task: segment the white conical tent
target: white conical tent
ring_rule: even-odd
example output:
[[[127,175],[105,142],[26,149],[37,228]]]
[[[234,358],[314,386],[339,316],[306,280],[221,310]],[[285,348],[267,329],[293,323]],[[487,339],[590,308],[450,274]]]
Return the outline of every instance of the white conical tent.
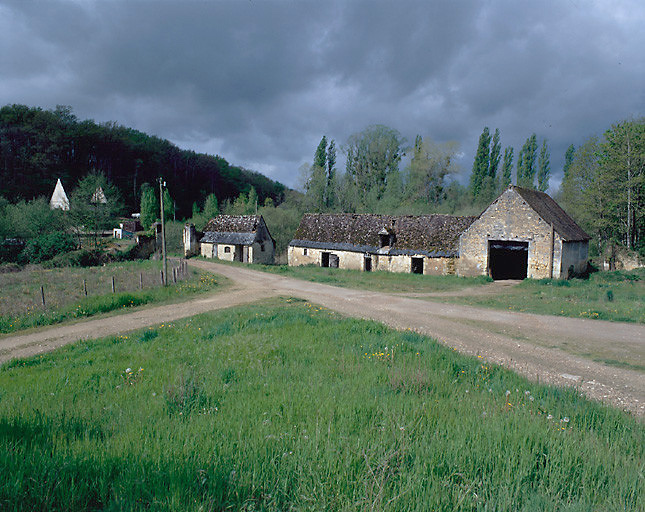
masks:
[[[53,209],[58,208],[66,211],[70,208],[69,204],[69,200],[64,190],[60,179],[58,179],[53,193],[50,200],[50,208]]]

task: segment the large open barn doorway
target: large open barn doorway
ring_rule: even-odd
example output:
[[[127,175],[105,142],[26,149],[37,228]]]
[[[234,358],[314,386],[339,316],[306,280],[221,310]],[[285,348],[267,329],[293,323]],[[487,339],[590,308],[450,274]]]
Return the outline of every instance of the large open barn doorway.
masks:
[[[528,264],[528,242],[506,241],[495,241],[491,240],[489,243],[489,269],[490,275],[494,280],[515,279],[523,279],[527,278]]]

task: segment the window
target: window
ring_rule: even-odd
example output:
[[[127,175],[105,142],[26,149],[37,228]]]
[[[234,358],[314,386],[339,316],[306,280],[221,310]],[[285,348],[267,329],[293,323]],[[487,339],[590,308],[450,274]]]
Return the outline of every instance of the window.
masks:
[[[261,252],[264,252],[265,251],[265,247],[263,242],[262,244],[261,242],[260,247]]]
[[[224,249],[225,254],[226,253],[230,253],[230,247],[226,246]]]
[[[307,256],[308,255],[308,251],[305,247],[305,249],[303,249],[303,255]]]

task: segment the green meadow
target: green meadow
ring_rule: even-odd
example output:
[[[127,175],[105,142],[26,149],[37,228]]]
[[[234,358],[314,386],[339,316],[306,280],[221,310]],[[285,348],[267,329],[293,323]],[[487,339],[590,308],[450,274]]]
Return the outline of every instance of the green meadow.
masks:
[[[599,272],[591,275],[587,280],[579,279],[563,280],[547,279],[539,280],[527,279],[501,293],[482,296],[472,296],[446,297],[441,300],[491,308],[572,317],[628,322],[645,323],[645,268],[629,271]]]
[[[374,322],[348,319],[315,305],[293,299],[276,299],[256,305],[221,311],[105,339],[80,342],[48,354],[9,363],[0,368],[0,510],[213,510],[568,511],[645,510],[645,429],[642,422],[625,413],[580,397],[576,390],[541,386],[480,359],[462,356],[413,331],[394,331]]]
[[[181,275],[175,284],[171,278],[167,287],[161,286],[160,277],[161,261],[135,261],[114,263],[98,267],[48,269],[35,265],[17,273],[0,273],[0,333],[11,333],[34,327],[51,325],[104,313],[117,312],[141,305],[168,303],[188,298],[197,293],[210,292],[227,285],[227,278],[206,272],[199,272],[189,269],[187,275]],[[41,285],[45,294],[45,308],[42,304]],[[115,281],[115,293],[112,292],[112,277]],[[169,277],[173,264],[169,264]],[[87,296],[83,285],[84,280]]]

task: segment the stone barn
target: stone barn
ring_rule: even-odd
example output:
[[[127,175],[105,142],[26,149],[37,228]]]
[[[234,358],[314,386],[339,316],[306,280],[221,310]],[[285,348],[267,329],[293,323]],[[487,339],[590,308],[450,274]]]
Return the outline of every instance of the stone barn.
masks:
[[[476,218],[444,215],[398,216],[367,214],[305,214],[288,248],[288,265],[293,266],[312,264],[318,266],[369,271],[378,270],[425,274],[455,274],[460,235]]]
[[[194,225],[190,224],[185,225],[183,239],[185,256],[200,255],[211,258],[249,263],[273,264],[275,252],[275,241],[271,236],[262,215],[243,215],[239,216],[227,215],[220,215],[209,221],[202,232],[197,232]]]
[[[459,252],[458,275],[489,275],[494,279],[555,278],[566,278],[586,270],[588,258],[588,242],[590,238],[564,211],[552,198],[545,193],[510,185],[464,232],[459,239]]]

